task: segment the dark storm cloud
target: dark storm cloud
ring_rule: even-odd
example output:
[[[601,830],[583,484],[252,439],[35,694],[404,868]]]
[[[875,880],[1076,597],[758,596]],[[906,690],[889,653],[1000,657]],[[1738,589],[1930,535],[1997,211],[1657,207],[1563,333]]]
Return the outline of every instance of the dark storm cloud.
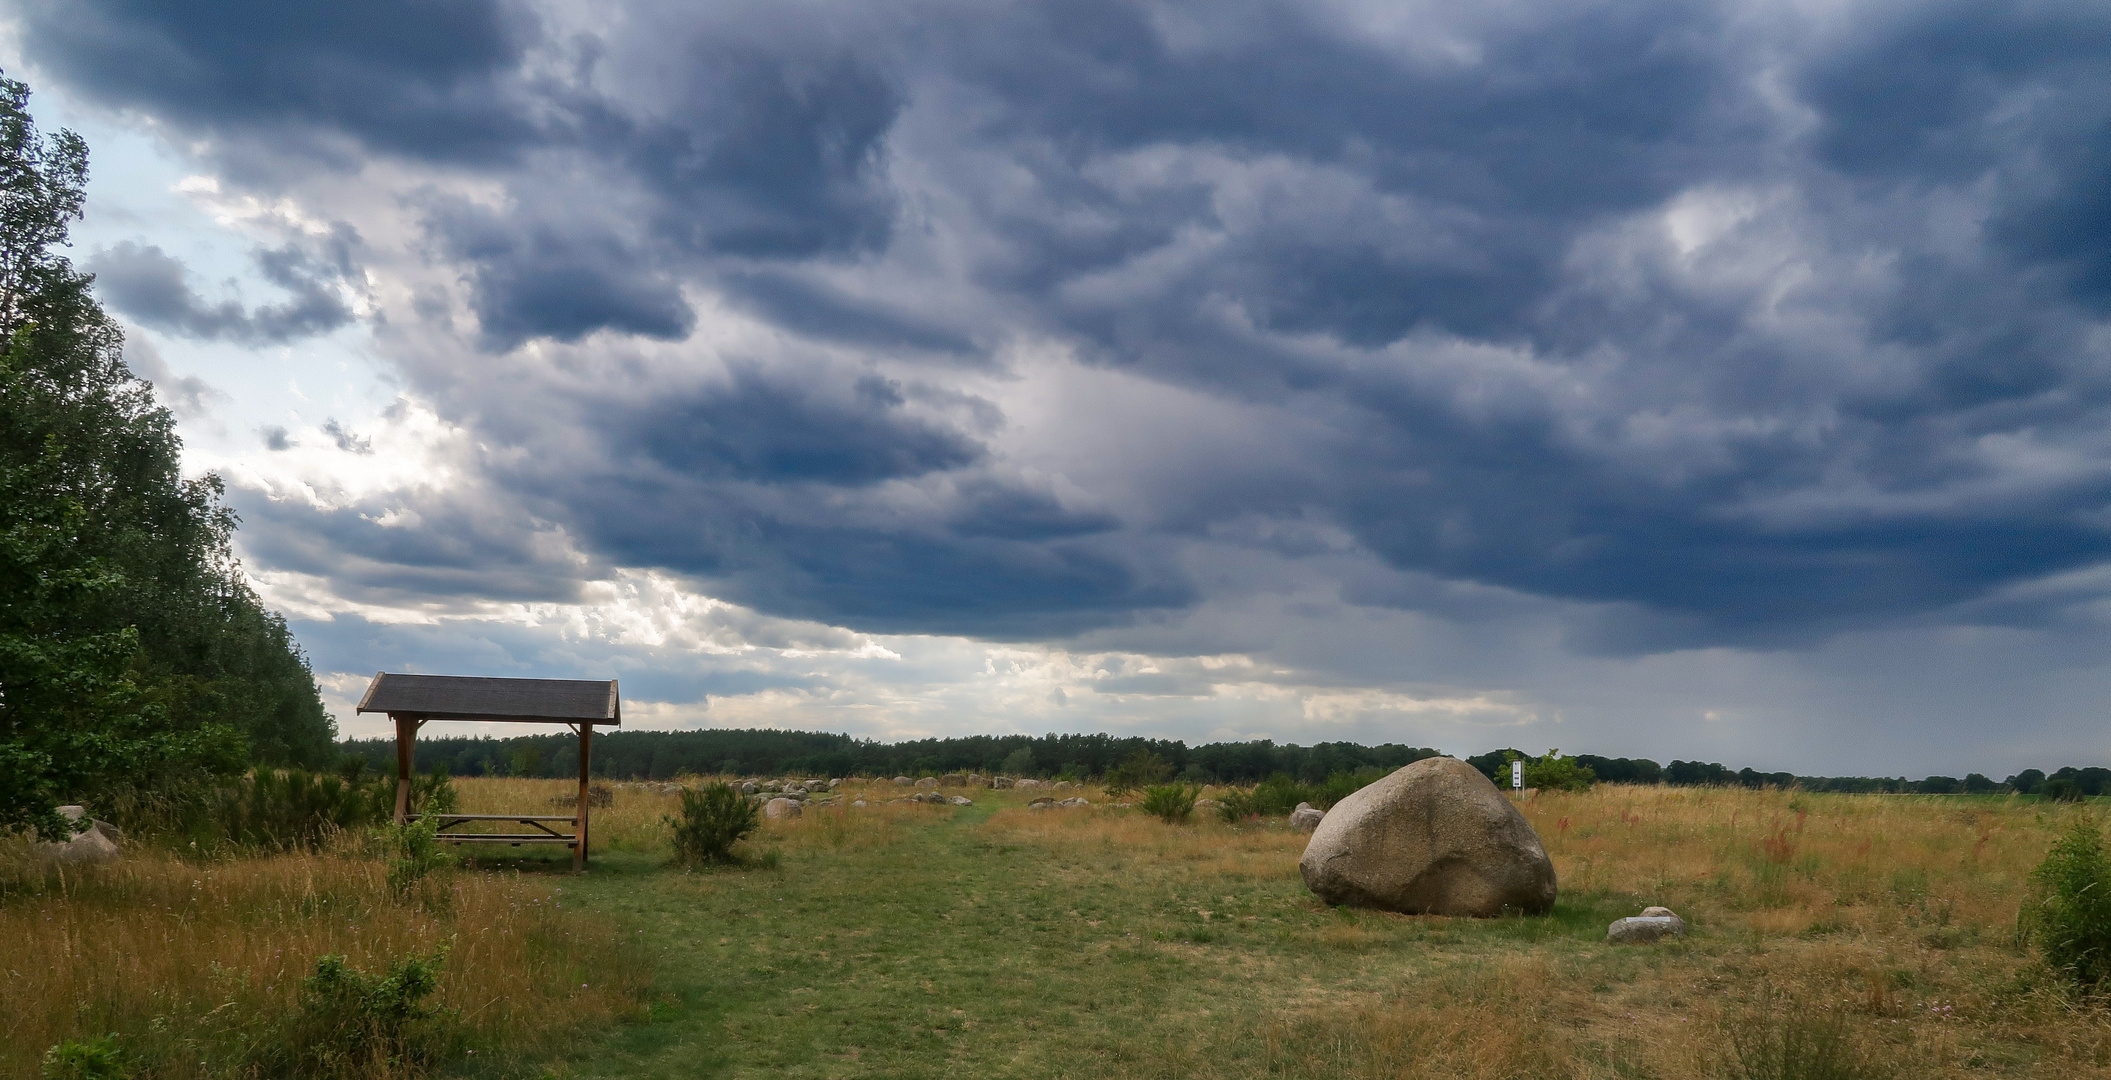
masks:
[[[248,308],[233,299],[213,304],[202,299],[189,285],[186,265],[156,247],[127,241],[89,259],[85,267],[96,276],[96,291],[110,306],[143,325],[200,340],[229,341],[247,345],[277,344],[335,330],[352,321],[352,312],[332,285],[345,270],[318,263],[311,255],[295,247],[259,250],[254,258],[263,277],[292,295],[286,302]]]
[[[633,4],[589,34],[562,9],[442,5],[394,16],[434,34],[384,35],[357,16],[274,6],[240,54],[220,19],[99,1],[28,9],[26,38],[53,71],[97,98],[251,148],[287,137],[270,175],[296,176],[315,148],[345,145],[483,182],[503,198],[454,203],[411,189],[433,257],[461,282],[487,352],[551,341],[616,357],[635,340],[700,342],[706,306],[726,305],[776,330],[785,348],[704,389],[566,400],[562,390],[429,377],[443,409],[492,424],[514,455],[485,476],[614,564],[672,566],[765,609],[877,627],[1000,634],[1058,633],[1200,596],[1164,553],[1258,518],[1324,525],[1400,571],[1601,605],[1595,648],[1796,641],[1852,627],[1923,619],[2108,555],[2111,281],[2111,16],[2082,5],[1928,3],[1848,11],[1820,26],[1788,7],[1586,2],[1358,14],[1350,5],[892,4],[851,9]],[[1097,461],[1129,500],[1054,493],[1001,450],[1003,425],[914,390],[997,360],[1020,339],[1255,414],[1252,461]],[[113,302],[150,326],[219,325],[170,268],[136,250],[104,272]],[[338,539],[420,567],[435,557],[338,528]],[[1166,417],[1162,447],[1214,437]]]
[[[911,419],[901,412],[906,401],[898,384],[870,374],[853,380],[845,393],[830,395],[824,387],[787,385],[751,370],[738,372],[728,387],[652,407],[645,415],[625,418],[636,434],[638,449],[669,471],[689,477],[722,476],[763,483],[811,483],[859,486],[969,465],[984,456],[984,448],[955,430]]]
[[[147,107],[160,117],[205,132],[294,137],[282,151],[316,151],[345,135],[370,148],[434,158],[482,160],[512,155],[538,135],[517,90],[518,66],[540,32],[519,6],[492,0],[382,0],[350,5],[245,0],[212,5],[134,0],[83,4],[33,1],[22,6],[27,51],[86,96],[123,107]]]

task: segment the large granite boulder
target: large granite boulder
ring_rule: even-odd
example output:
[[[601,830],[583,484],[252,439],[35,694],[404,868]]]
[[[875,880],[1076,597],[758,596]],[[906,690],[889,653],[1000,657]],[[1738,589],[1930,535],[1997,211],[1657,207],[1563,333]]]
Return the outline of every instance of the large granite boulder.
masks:
[[[1553,867],[1536,833],[1509,800],[1479,771],[1455,758],[1431,758],[1415,762],[1339,801],[1319,822],[1299,865],[1307,886],[1327,903],[1419,914],[1492,917],[1508,913],[1543,914],[1551,910],[1558,892]]]
[[[765,818],[773,820],[793,819],[802,816],[803,810],[802,804],[789,798],[780,797],[771,799],[765,804],[764,811]]]

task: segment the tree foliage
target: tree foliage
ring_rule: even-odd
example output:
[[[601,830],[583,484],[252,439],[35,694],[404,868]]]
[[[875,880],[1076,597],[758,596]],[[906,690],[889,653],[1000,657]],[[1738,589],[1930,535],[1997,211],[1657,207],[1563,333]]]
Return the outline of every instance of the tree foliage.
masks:
[[[91,280],[61,255],[70,223],[81,216],[87,172],[87,146],[75,133],[40,134],[29,113],[27,85],[0,77],[0,426],[0,828],[34,825],[49,835],[62,829],[55,806],[116,782],[140,783],[173,771],[229,772],[250,761],[317,765],[331,756],[333,731],[304,658],[279,617],[265,609],[240,576],[230,548],[237,517],[222,504],[218,477],[182,478],[173,419],[123,364],[121,330],[94,300]]]

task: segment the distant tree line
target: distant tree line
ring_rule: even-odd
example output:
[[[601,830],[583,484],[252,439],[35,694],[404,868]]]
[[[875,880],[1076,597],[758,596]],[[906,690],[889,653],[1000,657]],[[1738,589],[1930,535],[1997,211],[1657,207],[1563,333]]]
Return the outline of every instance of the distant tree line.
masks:
[[[1254,782],[1282,774],[1310,784],[1363,769],[1391,769],[1441,753],[1435,749],[1391,744],[1370,747],[1344,741],[1301,746],[1262,740],[1190,747],[1181,741],[1092,734],[977,736],[885,743],[836,734],[760,729],[717,729],[675,732],[618,732],[595,736],[592,771],[609,777],[663,779],[683,774],[842,776],[936,775],[955,772],[1086,779],[1100,777],[1140,753],[1153,754],[1171,765],[1175,778],[1198,782]],[[421,735],[416,744],[416,764],[422,772],[437,767],[454,775],[568,776],[577,773],[577,739],[567,733],[499,739]],[[346,751],[381,769],[394,770],[394,744],[390,738],[345,743]]]
[[[1104,734],[977,736],[886,743],[837,734],[767,729],[716,729],[678,732],[638,731],[596,735],[592,772],[617,779],[666,779],[685,774],[840,776],[937,775],[950,772],[1097,779],[1143,752],[1168,763],[1175,778],[1194,782],[1255,783],[1274,777],[1310,784],[1371,769],[1389,770],[1441,753],[1433,748],[1332,742],[1303,746],[1263,740],[1189,745],[1179,740],[1120,738]],[[2050,774],[2032,768],[1998,783],[1979,773],[1957,778],[1820,777],[1730,769],[1718,763],[1676,761],[1663,766],[1653,760],[1578,754],[1572,759],[1602,782],[1688,786],[1798,787],[1813,791],[1936,794],[2014,792],[2061,797],[2111,795],[2111,769],[2067,767]],[[416,745],[417,767],[461,776],[494,775],[557,777],[577,775],[577,738],[561,733],[510,738],[421,736]],[[392,739],[346,742],[345,751],[384,771],[395,768]],[[1463,759],[1500,784],[1508,784],[1507,761],[1528,756],[1521,751],[1504,749]]]

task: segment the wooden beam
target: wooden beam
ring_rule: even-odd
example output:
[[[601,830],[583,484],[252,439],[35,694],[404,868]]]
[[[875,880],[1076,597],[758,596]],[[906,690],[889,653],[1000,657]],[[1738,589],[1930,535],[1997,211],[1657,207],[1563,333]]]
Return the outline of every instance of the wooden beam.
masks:
[[[592,728],[592,722],[582,722],[578,727],[580,738],[578,800],[575,809],[578,816],[575,825],[574,866],[575,872],[584,872],[589,849],[590,783],[590,763]]]
[[[398,781],[393,821],[400,826],[408,822],[410,808],[409,804],[414,764],[414,745],[416,732],[419,724],[414,717],[397,715],[391,717],[395,720],[397,749]]]

